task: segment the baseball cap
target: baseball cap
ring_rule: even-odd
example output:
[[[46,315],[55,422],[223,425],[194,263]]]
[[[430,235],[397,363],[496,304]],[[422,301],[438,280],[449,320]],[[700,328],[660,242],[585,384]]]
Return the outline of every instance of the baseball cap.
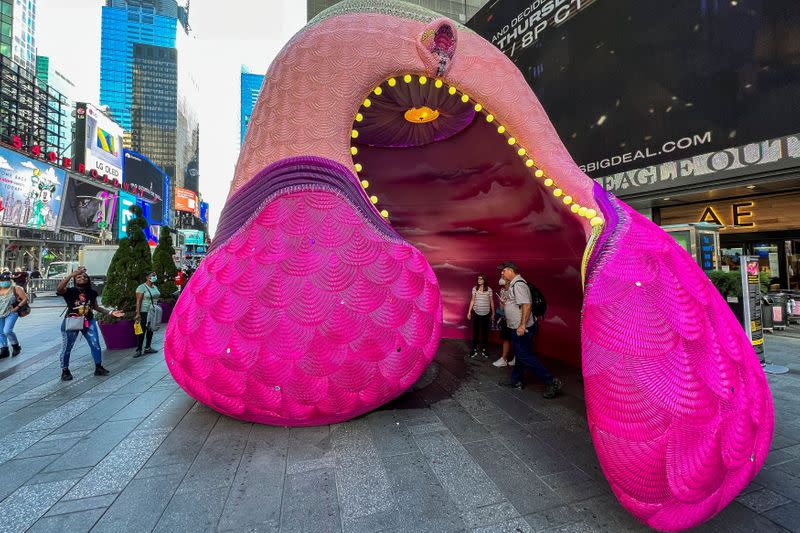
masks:
[[[516,272],[520,271],[519,270],[516,264],[510,261],[506,261],[497,267],[497,269],[502,271],[506,268],[510,268]]]

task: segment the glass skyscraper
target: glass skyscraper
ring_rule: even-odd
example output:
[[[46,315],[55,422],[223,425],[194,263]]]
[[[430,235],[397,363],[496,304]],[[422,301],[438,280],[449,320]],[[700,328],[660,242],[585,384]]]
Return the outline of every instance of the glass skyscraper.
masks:
[[[190,32],[188,9],[173,0],[106,0],[106,4],[102,10],[101,74],[100,103],[110,107],[113,118],[125,129],[125,143],[127,147],[147,157],[166,172],[176,186],[183,186],[190,169],[193,176],[198,176],[199,128],[197,113],[197,84],[194,78],[191,48],[195,40]]]
[[[261,74],[255,74],[247,72],[243,69],[241,73],[241,94],[240,117],[240,145],[243,144],[247,127],[260,91],[265,76]]]
[[[177,89],[177,52],[174,48],[162,47],[135,42],[133,46],[131,122],[131,144],[136,152],[146,155],[152,162],[161,168],[171,177],[176,175]]]
[[[155,0],[108,0],[102,11],[100,103],[110,107],[114,120],[120,124],[126,132],[131,132],[132,124],[131,116],[133,100],[133,46],[138,43],[168,48],[175,48],[177,25],[177,5],[175,1]]]

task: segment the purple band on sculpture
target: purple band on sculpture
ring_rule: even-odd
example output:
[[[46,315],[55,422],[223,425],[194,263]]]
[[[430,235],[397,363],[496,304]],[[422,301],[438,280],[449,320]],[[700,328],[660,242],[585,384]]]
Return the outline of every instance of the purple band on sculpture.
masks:
[[[346,167],[328,159],[310,156],[286,158],[267,166],[228,200],[222,213],[218,229],[209,250],[211,252],[229,240],[247,221],[267,199],[284,189],[304,186],[335,191],[346,199],[383,234],[393,239],[402,239],[392,227],[388,225],[374,209],[360,184]]]

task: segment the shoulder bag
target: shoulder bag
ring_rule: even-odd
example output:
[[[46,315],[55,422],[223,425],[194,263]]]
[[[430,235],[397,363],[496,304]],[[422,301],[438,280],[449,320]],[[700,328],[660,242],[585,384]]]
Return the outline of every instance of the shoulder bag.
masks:
[[[149,330],[154,332],[160,330],[163,312],[161,307],[154,302],[150,289],[145,285],[150,297],[151,303],[150,309],[148,311],[146,325]]]

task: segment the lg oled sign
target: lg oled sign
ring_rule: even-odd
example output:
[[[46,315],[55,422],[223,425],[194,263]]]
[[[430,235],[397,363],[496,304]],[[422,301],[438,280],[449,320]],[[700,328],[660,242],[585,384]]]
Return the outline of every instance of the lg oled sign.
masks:
[[[121,182],[123,177],[123,163],[122,159],[123,129],[116,123],[91,104],[78,103],[76,109],[76,141],[75,159],[79,164],[83,164],[88,171],[95,170],[100,175],[107,175],[111,180],[115,179]]]

